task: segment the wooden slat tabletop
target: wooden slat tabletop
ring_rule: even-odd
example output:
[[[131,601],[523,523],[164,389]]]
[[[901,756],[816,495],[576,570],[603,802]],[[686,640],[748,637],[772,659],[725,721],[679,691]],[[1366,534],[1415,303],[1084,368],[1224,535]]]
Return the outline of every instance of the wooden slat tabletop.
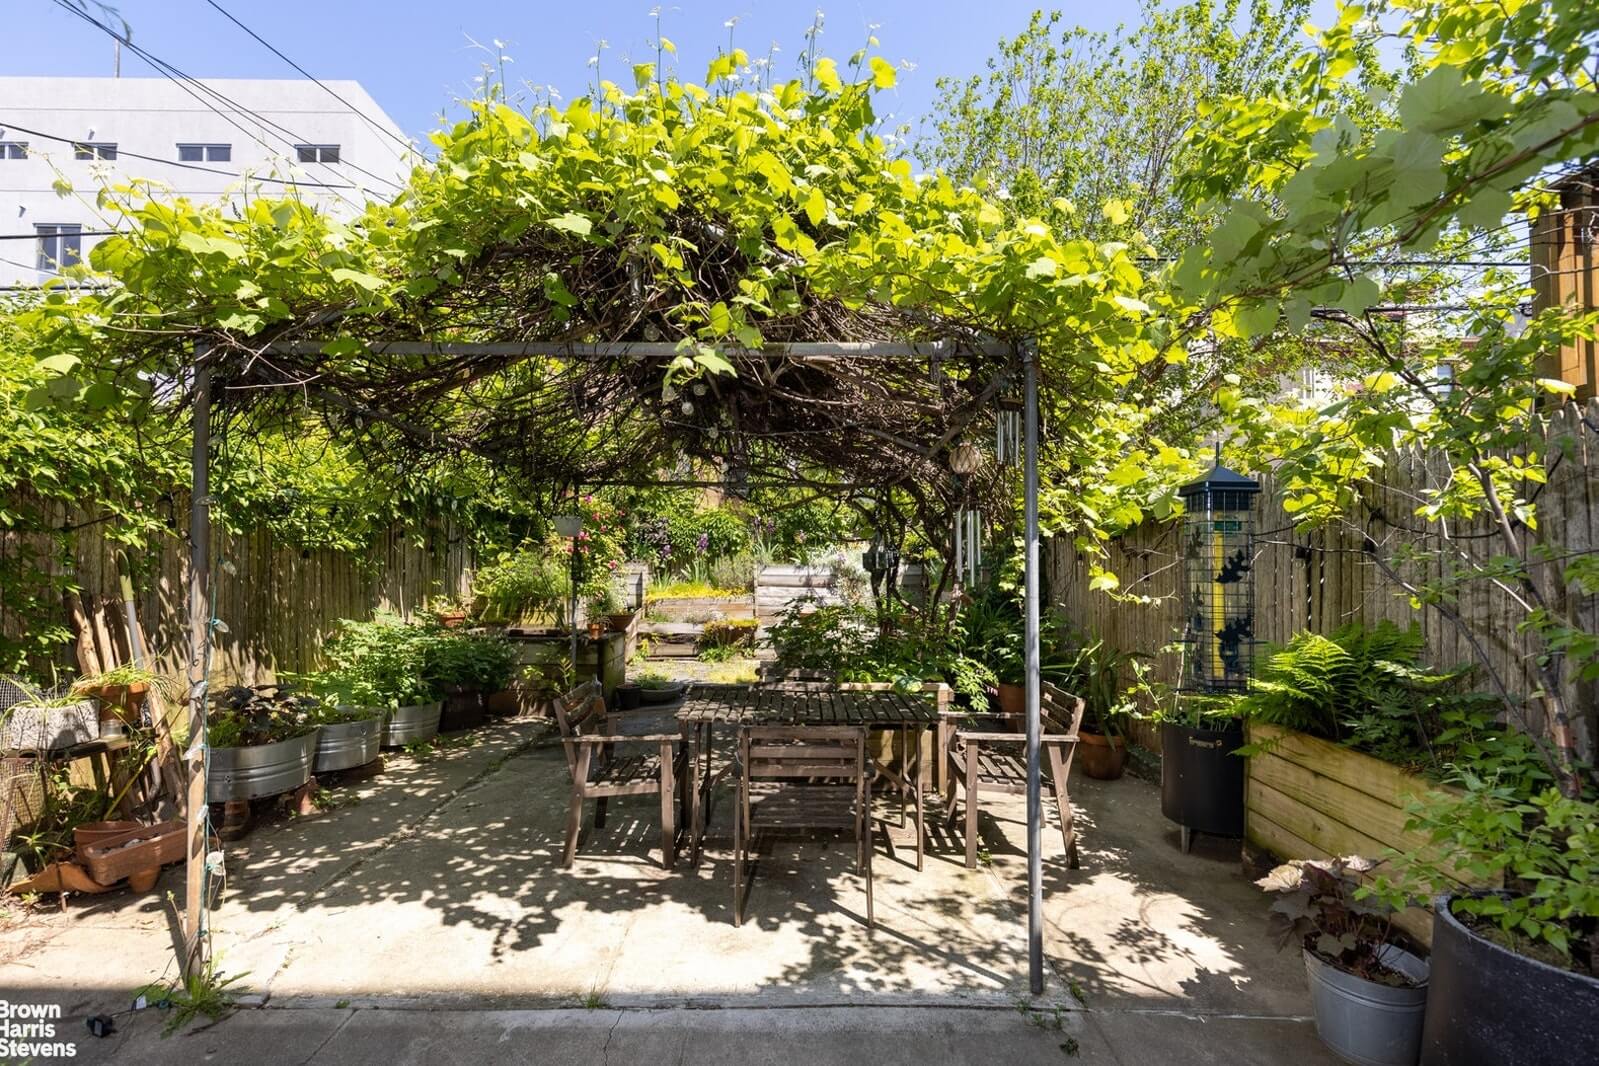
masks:
[[[829,689],[791,690],[752,686],[695,684],[690,690],[675,717],[684,724],[761,725],[811,725],[928,726],[938,721],[937,703],[932,697],[889,690],[873,691]]]

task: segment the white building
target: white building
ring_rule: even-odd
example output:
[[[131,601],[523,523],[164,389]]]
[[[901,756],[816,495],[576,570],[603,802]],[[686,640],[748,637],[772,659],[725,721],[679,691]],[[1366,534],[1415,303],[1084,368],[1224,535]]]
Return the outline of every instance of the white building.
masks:
[[[354,214],[366,199],[391,199],[416,159],[405,136],[356,81],[205,79],[186,84],[163,78],[58,77],[0,77],[0,239],[0,286],[32,286],[52,276],[58,265],[86,256],[102,231],[124,225],[118,215],[95,206],[100,186],[147,178],[171,191],[162,194],[198,200],[240,202],[245,194],[281,195],[286,188],[334,214]],[[63,196],[56,188],[63,178],[73,191]]]

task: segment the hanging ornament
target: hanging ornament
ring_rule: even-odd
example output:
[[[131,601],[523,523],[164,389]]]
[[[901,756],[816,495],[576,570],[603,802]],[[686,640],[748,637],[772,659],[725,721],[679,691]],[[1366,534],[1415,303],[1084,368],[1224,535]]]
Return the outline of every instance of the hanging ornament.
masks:
[[[954,542],[954,560],[957,573],[965,584],[976,585],[980,577],[982,562],[982,531],[980,510],[973,508],[957,510],[955,517]]]
[[[1010,397],[1002,397],[999,402],[996,418],[996,459],[1000,464],[1013,466],[1020,462],[1022,449],[1022,405],[1020,401]]]

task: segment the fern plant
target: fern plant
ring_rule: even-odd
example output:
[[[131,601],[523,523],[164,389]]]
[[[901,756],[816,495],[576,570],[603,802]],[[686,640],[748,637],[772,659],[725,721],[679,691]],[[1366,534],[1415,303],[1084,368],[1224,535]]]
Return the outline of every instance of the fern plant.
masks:
[[[1386,719],[1404,718],[1424,700],[1426,691],[1450,682],[1459,675],[1428,672],[1419,663],[1424,638],[1415,623],[1403,630],[1386,620],[1372,627],[1351,623],[1328,636],[1303,632],[1270,654],[1245,695],[1235,704],[1238,714],[1251,720],[1332,740],[1343,740],[1375,714]]]

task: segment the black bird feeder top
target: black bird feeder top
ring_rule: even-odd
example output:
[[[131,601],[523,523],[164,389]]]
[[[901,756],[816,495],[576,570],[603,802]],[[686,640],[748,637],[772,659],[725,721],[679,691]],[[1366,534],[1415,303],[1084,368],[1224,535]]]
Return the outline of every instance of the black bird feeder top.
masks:
[[[1209,511],[1235,511],[1252,509],[1255,496],[1262,490],[1259,483],[1218,463],[1200,479],[1178,489],[1188,514],[1197,514]]]

